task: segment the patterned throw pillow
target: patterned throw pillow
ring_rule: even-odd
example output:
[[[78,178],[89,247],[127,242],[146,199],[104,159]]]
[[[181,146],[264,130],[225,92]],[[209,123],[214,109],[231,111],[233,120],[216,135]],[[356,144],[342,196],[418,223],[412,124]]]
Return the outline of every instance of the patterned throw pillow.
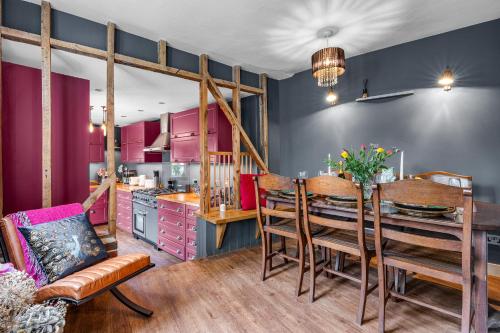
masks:
[[[104,245],[96,234],[92,226],[89,222],[85,214],[80,214],[74,216],[59,220],[42,224],[18,228],[35,254],[39,262],[44,269],[50,283],[62,278],[102,260],[106,258],[107,254]]]

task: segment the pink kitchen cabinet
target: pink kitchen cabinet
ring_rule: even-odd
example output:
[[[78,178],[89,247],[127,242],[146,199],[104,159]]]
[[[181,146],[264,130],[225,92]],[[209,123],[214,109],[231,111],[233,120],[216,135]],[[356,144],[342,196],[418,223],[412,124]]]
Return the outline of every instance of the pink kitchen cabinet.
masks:
[[[97,225],[104,224],[108,222],[108,193],[107,191],[101,195],[98,199],[90,208],[88,212],[89,219],[92,225]],[[90,191],[91,192],[95,191],[95,188],[91,188]]]
[[[181,112],[172,115],[170,124],[171,142],[171,162],[199,162],[199,133],[198,129],[199,115],[199,109],[197,108]],[[208,108],[208,151],[232,151],[232,128],[229,122],[223,113],[219,108],[217,104],[211,104]]]
[[[123,163],[137,163],[160,162],[162,161],[161,153],[157,153],[143,152],[144,148],[152,144],[153,142],[160,133],[160,123],[156,121],[154,122],[141,122],[126,126],[121,128],[121,158]]]

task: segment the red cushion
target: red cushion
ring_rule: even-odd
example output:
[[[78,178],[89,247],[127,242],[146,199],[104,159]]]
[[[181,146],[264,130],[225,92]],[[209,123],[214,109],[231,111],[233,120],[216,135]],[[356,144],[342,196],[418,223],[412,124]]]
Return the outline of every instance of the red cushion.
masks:
[[[261,176],[258,174],[240,174],[240,194],[241,206],[242,210],[251,210],[256,209],[256,204],[255,189],[253,179],[254,176]],[[260,203],[262,206],[266,205],[265,197],[262,196],[266,191],[262,189],[259,189],[260,199]]]

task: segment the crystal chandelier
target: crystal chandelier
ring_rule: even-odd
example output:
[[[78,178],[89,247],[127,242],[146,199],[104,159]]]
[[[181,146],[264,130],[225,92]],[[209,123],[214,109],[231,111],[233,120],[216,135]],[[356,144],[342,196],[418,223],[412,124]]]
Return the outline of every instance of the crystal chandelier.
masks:
[[[335,85],[338,77],[344,74],[345,70],[345,60],[344,49],[337,47],[328,47],[328,39],[334,34],[334,30],[328,28],[323,31],[321,31],[317,34],[322,34],[323,37],[327,39],[327,47],[315,52],[312,56],[312,75],[316,80],[317,78],[318,86],[323,87],[331,87]]]

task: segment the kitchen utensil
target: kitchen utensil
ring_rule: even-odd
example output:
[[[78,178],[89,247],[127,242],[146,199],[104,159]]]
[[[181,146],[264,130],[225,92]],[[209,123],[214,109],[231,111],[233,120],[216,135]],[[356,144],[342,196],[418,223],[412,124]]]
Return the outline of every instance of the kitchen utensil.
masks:
[[[160,179],[159,170],[154,170],[153,173],[154,186],[155,188],[159,188],[160,186]]]

